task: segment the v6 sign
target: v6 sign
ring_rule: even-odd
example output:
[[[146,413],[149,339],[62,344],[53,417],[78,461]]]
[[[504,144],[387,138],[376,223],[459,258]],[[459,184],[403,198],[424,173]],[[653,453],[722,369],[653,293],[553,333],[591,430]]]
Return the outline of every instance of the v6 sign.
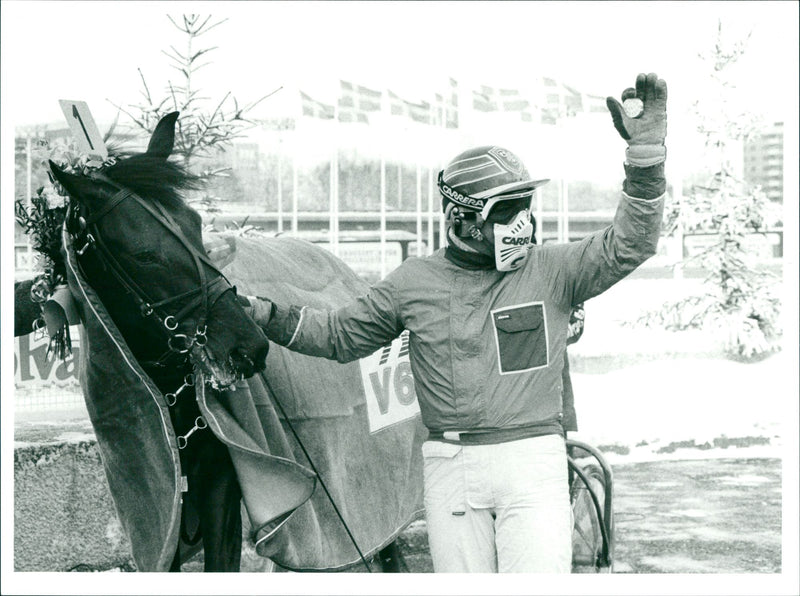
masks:
[[[407,330],[391,343],[367,357],[360,360],[362,380],[365,392],[370,429],[370,434],[419,414],[419,409],[408,354],[409,337]]]

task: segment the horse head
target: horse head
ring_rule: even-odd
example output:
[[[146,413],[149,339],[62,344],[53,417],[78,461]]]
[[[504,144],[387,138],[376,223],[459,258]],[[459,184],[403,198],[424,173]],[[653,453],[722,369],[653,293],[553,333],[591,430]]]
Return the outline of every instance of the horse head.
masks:
[[[180,165],[168,160],[174,146],[174,128],[179,113],[173,112],[159,122],[144,153],[117,156],[98,169],[86,169],[83,174],[71,174],[50,161],[51,173],[72,198],[66,227],[73,239],[81,268],[138,360],[152,369],[165,368],[171,363],[196,366],[219,387],[264,369],[268,343],[263,333],[245,313],[237,301],[235,289],[206,255],[202,241],[201,216],[181,200],[179,191],[198,187],[198,181]]]

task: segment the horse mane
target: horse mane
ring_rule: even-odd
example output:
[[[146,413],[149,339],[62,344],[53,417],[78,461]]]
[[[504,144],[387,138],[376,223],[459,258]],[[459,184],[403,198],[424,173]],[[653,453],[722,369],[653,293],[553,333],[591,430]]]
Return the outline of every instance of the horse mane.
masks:
[[[200,177],[190,173],[186,167],[179,163],[145,153],[135,153],[131,154],[115,153],[116,163],[103,169],[104,173],[115,182],[131,190],[143,198],[168,203],[182,203],[181,191],[201,189],[202,185]]]

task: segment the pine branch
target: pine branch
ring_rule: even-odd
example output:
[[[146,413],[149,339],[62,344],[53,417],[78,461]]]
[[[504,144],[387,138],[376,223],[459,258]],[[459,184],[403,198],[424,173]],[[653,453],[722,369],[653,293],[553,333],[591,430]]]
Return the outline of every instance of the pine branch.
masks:
[[[213,50],[217,49],[217,46],[215,46],[210,48],[198,50],[188,61],[189,64],[193,64],[198,58]]]
[[[142,82],[143,88],[144,86],[145,98],[147,99],[148,103],[152,104],[152,101],[149,89],[142,71],[140,68],[136,68],[139,73]]]
[[[228,19],[229,18],[225,18],[210,26],[206,29],[203,31],[199,31],[197,35],[201,35],[211,30],[215,27],[227,21]],[[205,21],[207,22],[211,17]]]
[[[170,48],[174,54],[170,54],[167,50],[162,50],[160,52],[169,58],[174,61],[182,64],[182,63],[186,62],[186,58],[181,52],[171,45]]]

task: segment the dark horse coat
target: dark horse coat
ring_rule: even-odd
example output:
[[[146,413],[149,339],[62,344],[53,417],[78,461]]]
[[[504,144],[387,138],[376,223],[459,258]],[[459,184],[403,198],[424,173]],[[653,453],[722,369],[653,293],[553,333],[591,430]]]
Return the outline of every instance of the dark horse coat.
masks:
[[[422,466],[420,448],[426,432],[417,415],[371,433],[360,363],[341,364],[298,354],[272,344],[263,374],[238,383],[233,390],[197,389],[197,400],[211,430],[228,446],[237,473],[257,552],[288,568],[299,570],[333,570],[359,563],[359,556],[284,418],[284,412],[317,469],[365,557],[387,545],[422,512]],[[139,570],[167,571],[178,543],[181,511],[181,475],[177,444],[164,397],[133,357],[101,302],[79,271],[68,234],[64,238],[69,285],[81,312],[81,383],[118,516],[129,537]],[[367,285],[339,259],[306,242],[288,238],[262,239],[237,238],[236,257],[223,271],[241,294],[266,296],[282,302],[334,308],[366,291]]]

